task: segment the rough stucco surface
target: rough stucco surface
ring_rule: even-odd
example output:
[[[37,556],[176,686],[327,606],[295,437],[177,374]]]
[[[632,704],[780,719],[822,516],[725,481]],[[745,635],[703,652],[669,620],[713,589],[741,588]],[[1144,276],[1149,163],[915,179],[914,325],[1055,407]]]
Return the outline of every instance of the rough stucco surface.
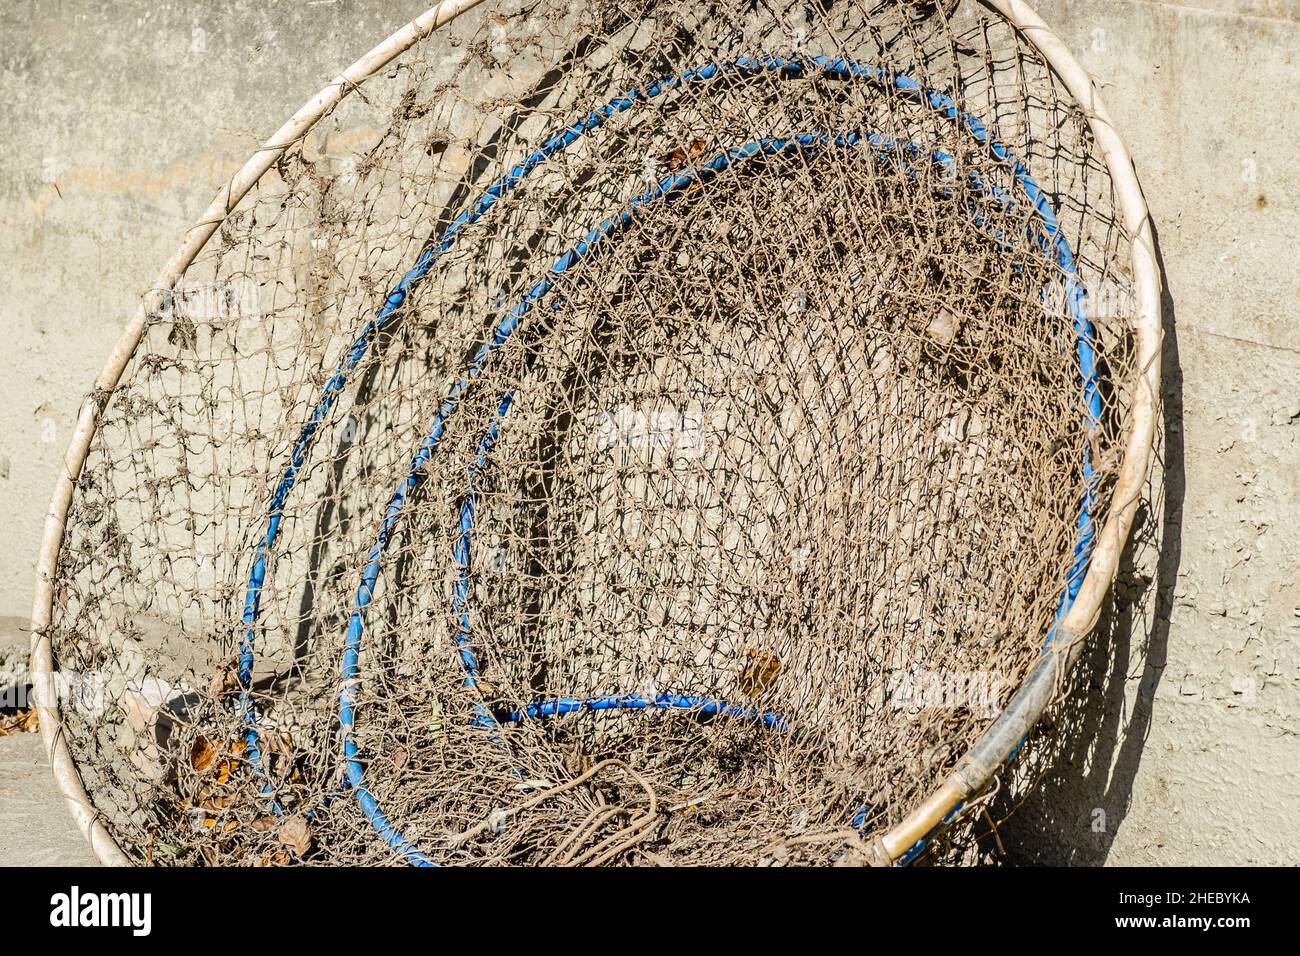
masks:
[[[1300,692],[1300,550],[1294,532],[1300,501],[1300,328],[1295,316],[1300,290],[1300,214],[1294,158],[1300,148],[1300,101],[1279,91],[1294,89],[1300,52],[1300,5],[1292,0],[1211,0],[1185,5],[1133,0],[1042,0],[1037,7],[1095,76],[1131,147],[1156,225],[1166,282],[1165,414],[1163,494],[1152,506],[1159,556],[1135,559],[1138,575],[1153,578],[1129,613],[1144,620],[1096,653],[1088,676],[1096,719],[1086,725],[1095,732],[1003,829],[1010,856],[1023,861],[1131,864],[1300,864]],[[1105,830],[1093,832],[1097,809],[1105,812]]]
[[[1136,0],[1039,0],[1038,8],[1093,72],[1131,145],[1155,220],[1167,282],[1164,463],[1148,513],[1149,547],[1135,549],[1117,610],[1083,673],[1088,698],[1071,747],[1000,833],[1007,857],[1015,862],[1145,864],[1300,863],[1300,597],[1300,548],[1292,532],[1300,509],[1300,276],[1299,209],[1300,101],[1293,95],[1300,52],[1300,3],[1295,0],[1201,0],[1185,5]],[[323,0],[94,4],[79,0],[12,1],[0,7],[0,233],[0,327],[6,332],[9,372],[0,379],[0,500],[6,534],[0,561],[0,616],[25,617],[45,504],[80,402],[135,301],[224,177],[312,91],[391,28],[423,10],[422,2]],[[0,813],[0,862],[34,862],[72,828],[62,807],[30,772],[32,742],[0,741],[0,776],[30,796],[20,816]],[[44,805],[48,830],[32,824]]]

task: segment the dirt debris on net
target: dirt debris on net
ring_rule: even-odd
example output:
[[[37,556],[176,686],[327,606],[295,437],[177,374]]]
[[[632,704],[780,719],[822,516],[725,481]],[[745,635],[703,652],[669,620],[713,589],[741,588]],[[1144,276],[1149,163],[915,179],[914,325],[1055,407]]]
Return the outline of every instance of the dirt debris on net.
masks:
[[[51,640],[65,685],[65,733],[98,812],[129,857],[154,864],[444,863],[607,864],[863,862],[871,838],[904,818],[993,720],[1041,649],[1074,565],[1083,500],[1101,517],[1123,438],[1132,349],[1122,296],[1081,327],[1066,307],[1071,288],[1124,288],[1127,239],[1115,222],[1108,179],[1080,115],[1037,56],[1004,25],[976,14],[858,3],[751,6],[723,3],[527,3],[465,16],[370,83],[282,160],[184,275],[111,395],[77,488],[58,568]],[[1024,164],[1061,220],[1051,235],[1012,165],[927,96],[910,96],[891,76],[830,70],[817,57],[891,66],[973,114]],[[632,89],[640,93],[542,162],[520,167],[551,135]],[[1100,418],[1085,406],[1080,336],[1100,361]],[[391,315],[375,316],[399,281],[432,248],[437,256]],[[931,847],[936,859],[959,859],[965,848],[962,816]],[[1076,278],[1053,251],[1056,237],[1070,246]]]

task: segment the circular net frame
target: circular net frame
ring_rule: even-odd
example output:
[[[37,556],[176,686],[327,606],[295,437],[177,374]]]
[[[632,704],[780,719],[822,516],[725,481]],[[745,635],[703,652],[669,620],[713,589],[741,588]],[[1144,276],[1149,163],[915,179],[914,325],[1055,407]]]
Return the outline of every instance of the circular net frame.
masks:
[[[227,219],[150,322],[104,412],[76,490],[57,570],[51,641],[65,682],[64,733],[98,813],[128,857],[153,864],[836,862],[900,821],[992,722],[1043,650],[1082,576],[1125,438],[1125,388],[1134,375],[1127,300],[1129,252],[1085,118],[1030,45],[972,4],[951,14],[918,4],[600,2],[580,10],[544,0],[465,14],[365,84],[291,149]],[[941,859],[962,844],[953,835],[930,848]]]

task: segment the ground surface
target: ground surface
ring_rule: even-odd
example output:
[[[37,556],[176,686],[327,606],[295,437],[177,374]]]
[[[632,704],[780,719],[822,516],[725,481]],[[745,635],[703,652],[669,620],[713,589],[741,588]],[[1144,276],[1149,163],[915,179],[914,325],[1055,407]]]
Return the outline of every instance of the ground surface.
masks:
[[[0,740],[0,866],[41,865],[70,866],[94,865],[95,861],[56,792],[39,734],[26,734]]]
[[[57,792],[39,733],[24,733],[0,738],[0,866],[39,865],[79,866],[93,865],[95,861]],[[15,618],[0,619],[0,671],[25,655],[28,642],[27,635]]]

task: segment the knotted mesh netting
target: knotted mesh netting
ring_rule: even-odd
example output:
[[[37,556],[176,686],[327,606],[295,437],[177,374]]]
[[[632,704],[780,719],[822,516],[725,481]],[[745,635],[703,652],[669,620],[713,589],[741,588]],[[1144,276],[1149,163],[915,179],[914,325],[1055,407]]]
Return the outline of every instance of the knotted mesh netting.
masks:
[[[1126,299],[1128,247],[1084,116],[1032,48],[999,19],[973,5],[640,0],[575,5],[516,1],[467,12],[362,86],[288,152],[228,218],[153,316],[104,412],[75,492],[57,572],[51,640],[59,670],[75,683],[62,728],[97,812],[128,857],[156,863],[832,863],[903,819],[995,718],[1043,649],[1086,569],[1093,529],[1107,512],[1133,364]]]

